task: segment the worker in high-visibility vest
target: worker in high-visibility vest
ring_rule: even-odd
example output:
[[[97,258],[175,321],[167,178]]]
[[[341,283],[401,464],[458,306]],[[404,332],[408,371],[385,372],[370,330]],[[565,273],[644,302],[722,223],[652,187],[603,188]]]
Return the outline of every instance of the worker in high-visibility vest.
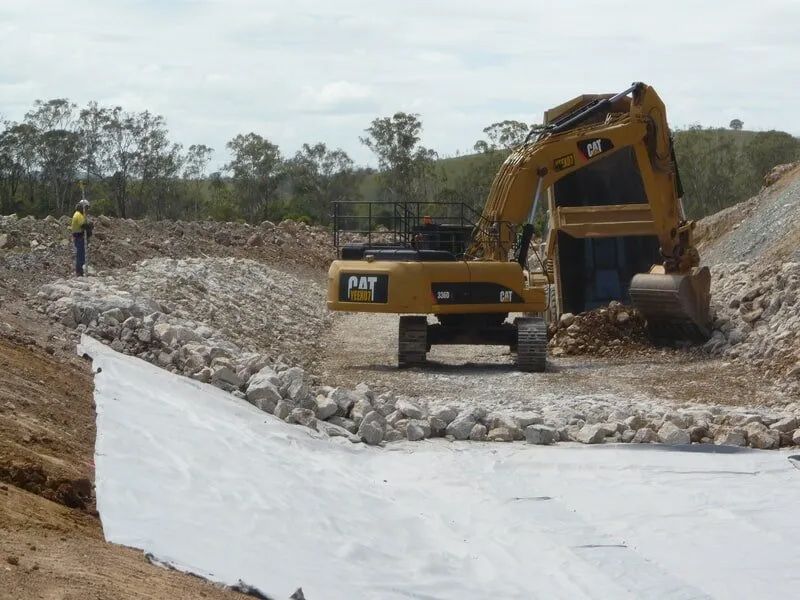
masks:
[[[89,236],[91,236],[92,225],[88,219],[88,210],[89,202],[83,198],[77,205],[71,221],[71,231],[75,249],[75,271],[77,276],[85,276],[84,269],[86,261],[86,243]]]

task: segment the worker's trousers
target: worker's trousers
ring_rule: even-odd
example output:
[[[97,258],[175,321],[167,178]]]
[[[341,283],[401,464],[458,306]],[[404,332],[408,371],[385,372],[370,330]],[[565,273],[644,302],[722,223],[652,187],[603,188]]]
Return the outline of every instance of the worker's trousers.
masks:
[[[73,238],[75,249],[75,271],[77,276],[83,276],[86,259],[85,237],[84,233],[73,233]]]

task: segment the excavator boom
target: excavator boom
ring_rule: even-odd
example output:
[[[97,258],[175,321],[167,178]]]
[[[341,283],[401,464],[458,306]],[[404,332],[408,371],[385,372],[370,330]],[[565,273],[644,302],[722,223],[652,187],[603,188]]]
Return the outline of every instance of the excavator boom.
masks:
[[[709,294],[710,276],[707,269],[699,269],[699,256],[692,242],[693,222],[686,220],[680,199],[680,183],[662,101],[651,87],[638,83],[616,95],[579,97],[548,122],[535,141],[526,142],[509,156],[496,176],[468,254],[479,260],[505,261],[515,246],[519,263],[525,263],[528,243],[517,244],[516,232],[521,225],[523,241],[530,238],[539,205],[547,201],[549,212],[549,230],[546,246],[548,259],[556,265],[555,281],[564,311],[576,312],[593,307],[591,302],[577,302],[575,286],[602,287],[604,282],[576,281],[581,273],[590,279],[598,275],[600,267],[587,271],[585,263],[615,245],[596,241],[612,241],[629,255],[622,263],[603,265],[606,295],[588,293],[594,301],[629,300],[641,311],[654,338],[702,340],[709,337]],[[583,240],[586,250],[578,253],[576,240]],[[615,266],[618,281],[609,281]],[[636,256],[635,239],[639,245],[640,256]],[[642,264],[649,254],[654,262]],[[560,245],[573,249],[565,253]]]

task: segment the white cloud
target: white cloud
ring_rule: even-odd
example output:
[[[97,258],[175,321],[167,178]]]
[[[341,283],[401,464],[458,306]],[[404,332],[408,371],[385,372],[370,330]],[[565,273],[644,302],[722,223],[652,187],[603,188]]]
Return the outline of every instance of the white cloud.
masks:
[[[342,80],[328,83],[318,88],[308,87],[304,88],[301,95],[301,110],[316,112],[336,114],[363,114],[376,109],[377,105],[372,89],[367,85]]]
[[[469,149],[488,123],[506,118],[533,121],[547,108],[583,92],[620,90],[638,78],[654,85],[665,100],[672,124],[726,125],[735,115],[753,129],[781,128],[800,134],[800,88],[795,82],[800,56],[800,5],[794,0],[729,0],[725,3],[678,0],[652,9],[643,4],[631,11],[628,0],[563,0],[557,3],[534,0],[404,0],[340,0],[324,3],[317,0],[123,0],[108,2],[101,0],[5,0],[0,7],[0,114],[19,119],[36,98],[68,97],[78,102],[120,103],[133,110],[148,109],[164,115],[176,139],[185,144],[206,143],[216,148],[215,161],[225,163],[224,143],[238,133],[253,130],[274,140],[290,155],[303,143],[322,140],[345,149],[360,163],[373,160],[357,139],[372,118],[403,110],[419,112],[424,120],[424,142],[444,155]]]

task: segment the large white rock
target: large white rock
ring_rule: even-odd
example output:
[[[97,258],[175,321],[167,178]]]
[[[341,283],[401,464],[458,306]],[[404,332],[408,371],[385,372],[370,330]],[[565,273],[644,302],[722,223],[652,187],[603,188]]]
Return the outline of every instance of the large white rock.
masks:
[[[555,443],[557,440],[558,434],[554,428],[541,424],[532,424],[525,428],[525,438],[527,443],[537,445],[549,445]]]
[[[665,421],[658,431],[658,437],[659,441],[665,444],[674,445],[687,444],[691,443],[691,438],[689,432],[681,428],[672,421]]]
[[[658,435],[655,431],[647,427],[643,427],[637,430],[632,440],[632,443],[655,443],[659,441]]]
[[[441,408],[433,412],[432,416],[436,417],[445,423],[445,425],[449,425],[457,417],[459,413],[459,409],[454,406],[446,406],[448,407]]]
[[[738,428],[730,428],[724,427],[718,430],[714,438],[714,443],[717,445],[740,446],[746,446],[747,444],[746,432],[742,429]]]
[[[430,425],[432,437],[440,437],[444,435],[446,430],[447,424],[441,419],[435,416],[431,416],[428,420]]]
[[[304,402],[310,396],[310,389],[307,380],[306,372],[301,368],[297,367],[292,367],[280,373],[278,377],[282,384],[281,389],[284,396],[296,404]]]
[[[796,417],[785,417],[775,422],[770,425],[770,429],[772,429],[784,433],[788,433],[794,431],[798,427],[798,423]]]
[[[359,443],[361,442],[360,438],[344,428],[331,422],[318,420],[316,424],[317,430],[331,437],[343,437],[354,443]]]
[[[374,410],[370,402],[367,398],[362,396],[353,406],[350,412],[350,418],[355,422],[358,427],[366,416],[366,415]]]
[[[500,442],[512,442],[515,438],[515,434],[509,428],[500,426],[492,429],[487,433],[487,441]]]
[[[611,434],[606,425],[601,423],[597,423],[595,424],[586,424],[579,430],[575,436],[576,441],[586,444],[598,444],[603,442],[606,436]]]
[[[422,409],[411,401],[404,398],[396,399],[395,409],[399,411],[404,415],[410,419],[422,419],[425,415]]]
[[[447,435],[451,435],[458,440],[464,440],[468,439],[473,428],[480,418],[486,415],[484,409],[474,408],[465,410],[458,414],[448,425],[446,429]]]
[[[780,447],[780,432],[775,430],[770,429],[761,423],[749,423],[745,428],[749,445],[754,448],[763,449],[774,449]]]
[[[278,418],[282,420],[286,420],[289,416],[291,412],[294,407],[289,403],[284,400],[280,400],[276,405],[274,411],[274,415]]]
[[[276,383],[279,383],[277,376],[271,368],[265,367],[253,376],[249,382],[246,391],[247,400],[261,409],[269,412],[273,412],[278,402],[281,401],[282,397]]]
[[[292,410],[286,421],[292,423],[296,423],[316,430],[317,421],[318,422],[312,410],[300,407],[292,408]]]
[[[365,395],[370,401],[370,402],[374,402],[375,398],[374,394],[367,384],[363,382],[361,382],[355,386],[355,392]]]
[[[244,383],[237,373],[227,366],[219,366],[212,369],[212,374],[211,379],[212,383],[222,382],[235,388],[241,387]]]
[[[351,420],[347,418],[336,415],[337,416],[330,417],[327,422],[334,424],[345,429],[351,433],[355,434],[358,430],[358,426]]]
[[[523,430],[519,425],[516,417],[505,413],[493,413],[488,415],[482,420],[486,425],[490,433],[495,429],[503,429],[509,431],[515,440],[520,440],[524,439],[524,434]]]
[[[335,388],[329,397],[337,403],[338,409],[337,414],[340,416],[347,416],[352,408],[356,401],[363,397],[363,395],[345,388]]]
[[[545,423],[544,422],[543,418],[539,413],[531,412],[516,413],[514,417],[516,424],[520,429],[524,430],[531,425],[537,425]]]
[[[409,441],[418,441],[430,437],[431,433],[430,425],[426,420],[418,419],[413,419],[408,422],[406,429],[406,436]]]
[[[330,398],[323,395],[318,395],[315,400],[315,407],[314,411],[318,419],[325,420],[335,415],[338,409],[338,406],[336,402]]]
[[[202,342],[204,338],[193,331],[186,327],[159,322],[153,328],[153,335],[166,346],[181,345],[191,342]]]
[[[358,431],[358,437],[368,445],[377,445],[383,440],[385,429],[385,425],[382,416],[374,410],[365,415],[360,424]]]
[[[481,423],[476,423],[471,430],[469,435],[469,439],[473,441],[485,441],[487,436],[487,430],[486,426]]]

